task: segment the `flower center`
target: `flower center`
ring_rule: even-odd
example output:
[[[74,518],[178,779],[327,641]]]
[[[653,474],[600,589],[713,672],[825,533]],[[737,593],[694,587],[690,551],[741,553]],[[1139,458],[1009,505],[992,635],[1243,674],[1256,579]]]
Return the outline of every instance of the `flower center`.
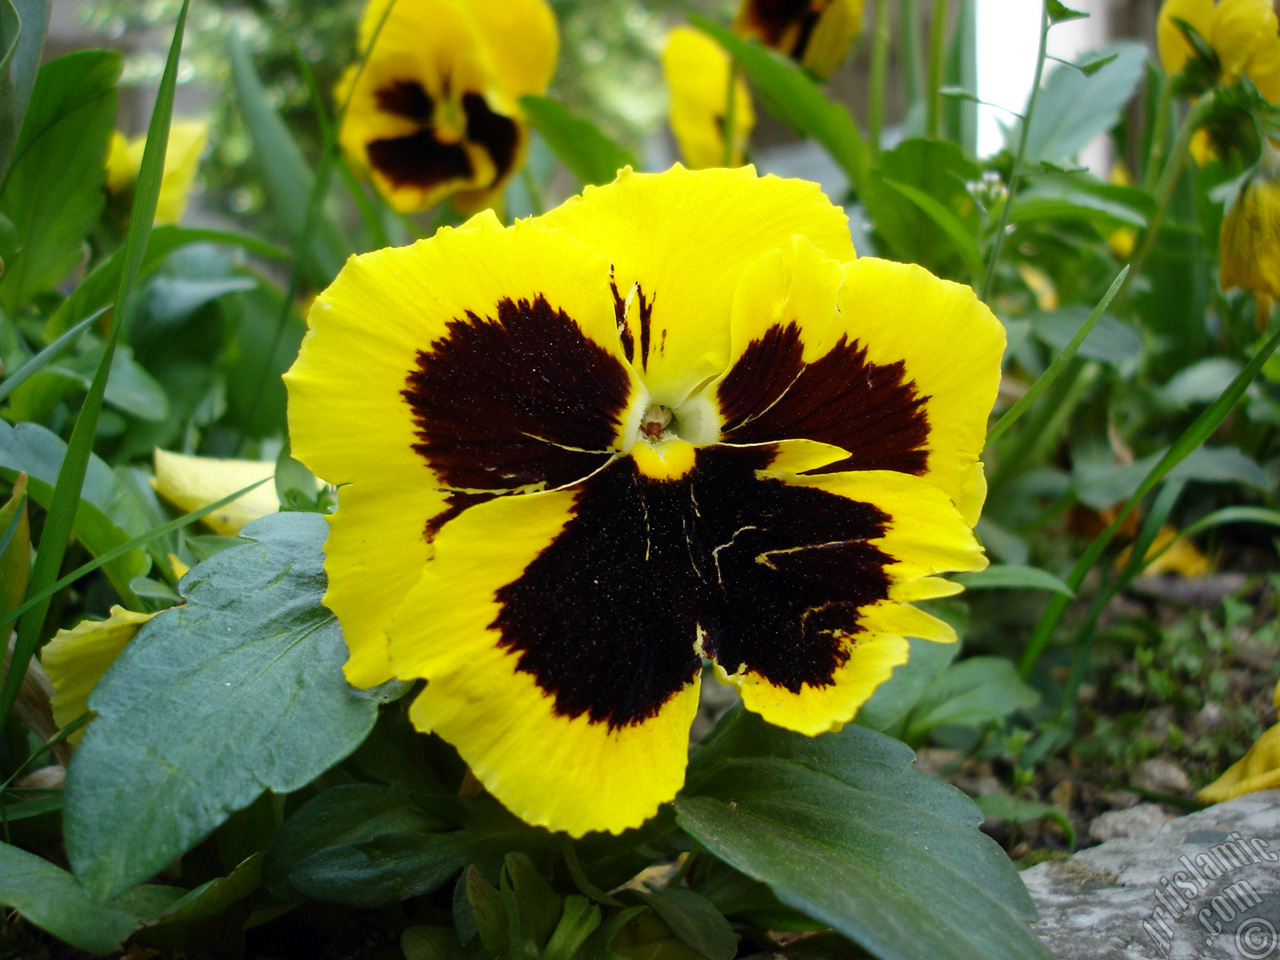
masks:
[[[661,441],[672,419],[672,412],[669,408],[656,404],[651,404],[643,415],[640,426],[640,433],[643,437],[651,442]]]

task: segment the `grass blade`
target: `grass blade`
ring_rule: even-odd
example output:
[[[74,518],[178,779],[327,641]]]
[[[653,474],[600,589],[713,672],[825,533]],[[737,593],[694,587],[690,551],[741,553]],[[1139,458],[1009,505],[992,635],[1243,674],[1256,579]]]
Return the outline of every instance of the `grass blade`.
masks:
[[[102,358],[72,432],[34,562],[28,596],[40,598],[22,605],[27,610],[19,623],[11,662],[0,693],[0,719],[6,726],[30,660],[37,648],[52,593],[50,586],[62,564],[92,449],[114,354],[141,266],[156,210],[175,93],[180,52],[190,0],[183,0],[151,119],[124,245],[124,258],[111,326]]]
[[[110,307],[102,307],[82,320],[34,356],[4,381],[0,386],[0,402],[4,401],[10,393],[33,375],[48,365],[74,344],[80,334],[95,320],[104,314]]]

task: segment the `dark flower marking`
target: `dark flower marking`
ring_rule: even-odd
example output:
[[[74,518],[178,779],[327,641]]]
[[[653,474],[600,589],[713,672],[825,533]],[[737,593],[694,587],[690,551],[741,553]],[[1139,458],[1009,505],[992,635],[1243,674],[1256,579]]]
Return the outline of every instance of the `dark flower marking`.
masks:
[[[832,684],[835,671],[847,660],[846,642],[857,633],[861,607],[888,596],[890,557],[869,542],[883,534],[888,517],[874,505],[756,475],[775,457],[772,447],[712,447],[698,449],[695,469],[678,481],[655,481],[640,475],[630,457],[611,464],[579,486],[573,517],[517,580],[496,591],[502,610],[491,626],[501,632],[501,644],[519,653],[518,666],[555,698],[555,713],[620,728],[648,720],[699,671],[701,661],[695,649],[701,631],[701,651],[733,672],[742,666],[791,691]]]

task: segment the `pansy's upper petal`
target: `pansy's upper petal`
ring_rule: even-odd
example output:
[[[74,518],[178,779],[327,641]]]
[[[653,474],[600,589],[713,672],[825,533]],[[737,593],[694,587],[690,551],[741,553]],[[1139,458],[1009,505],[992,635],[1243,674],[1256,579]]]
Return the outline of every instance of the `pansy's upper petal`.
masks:
[[[670,98],[669,113],[670,123],[684,161],[690,168],[699,169],[725,165],[724,128],[727,89],[731,64],[727,53],[705,33],[687,26],[676,26],[668,35],[662,58],[662,62]],[[729,165],[741,165],[747,138],[754,124],[754,115],[748,87],[740,76],[734,83],[734,143]]]
[[[1208,39],[1221,61],[1223,71],[1229,82],[1247,71],[1257,51],[1277,43],[1277,17],[1271,0],[1220,0],[1215,9],[1211,34]]]
[[[1171,75],[1181,70],[1194,52],[1183,33],[1174,20],[1182,20],[1194,28],[1209,43],[1214,20],[1214,0],[1164,0],[1157,23],[1157,43],[1161,62],[1166,73]]]
[[[950,594],[957,588],[934,575],[942,572],[981,569],[987,563],[967,523],[942,491],[921,479],[886,471],[797,476],[765,469],[759,475],[774,478],[770,495],[786,507],[772,515],[777,528],[755,530],[722,553],[725,616],[737,617],[715,653],[717,664],[740,686],[744,705],[772,723],[813,736],[847,723],[896,665],[906,661],[908,635],[941,642],[954,641],[954,632],[943,622],[906,604],[910,601]],[[804,510],[804,515],[789,519],[784,510]]]
[[[789,253],[764,256],[745,277],[735,304],[732,365],[713,388],[728,443],[756,443],[789,438],[813,439],[845,448],[850,457],[823,470],[894,470],[923,477],[938,485],[956,502],[964,501],[970,514],[977,485],[972,474],[985,439],[986,419],[995,400],[1004,343],[1004,329],[967,287],[937,279],[919,267],[870,258],[835,265],[800,239]]]
[[[554,13],[544,0],[506,0],[497,4],[491,0],[471,0],[464,4],[476,25],[477,31],[487,50],[489,68],[495,83],[510,97],[545,93],[554,73],[558,52],[559,40]]]
[[[487,214],[407,248],[390,249],[352,258],[311,309],[309,332],[288,375],[290,426],[294,455],[332,484],[375,482],[495,495],[558,486],[586,476],[612,457],[640,391],[633,372],[621,357],[606,262],[563,235],[525,221],[505,230]]]
[[[828,257],[843,261],[854,255],[845,214],[812,183],[757,176],[753,167],[690,171],[678,166],[662,174],[636,174],[627,169],[608,187],[592,188],[542,217],[540,222],[563,231],[611,260],[620,311],[627,321],[624,345],[657,403],[676,408],[704,383],[723,372],[729,357],[729,315],[734,291],[745,269],[768,250],[789,245],[792,235],[803,235]]]
[[[401,678],[426,677],[429,684],[410,710],[415,726],[436,732],[453,744],[486,788],[524,820],[579,835],[594,830],[618,831],[641,824],[683,784],[689,728],[696,710],[700,661],[693,648],[694,610],[685,593],[694,588],[683,541],[645,537],[647,519],[641,484],[625,458],[576,488],[494,500],[472,507],[442,529],[436,541],[436,555],[388,628],[391,663]]]

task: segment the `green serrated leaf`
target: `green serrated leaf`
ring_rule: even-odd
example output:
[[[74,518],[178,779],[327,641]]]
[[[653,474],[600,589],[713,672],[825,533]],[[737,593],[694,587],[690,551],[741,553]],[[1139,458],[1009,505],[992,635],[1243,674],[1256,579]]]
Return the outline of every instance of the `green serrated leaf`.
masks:
[[[156,615],[134,639],[96,686],[89,705],[98,715],[74,757],[67,776],[65,830],[69,858],[77,875],[96,895],[109,896],[153,874],[267,789],[283,793],[298,789],[352,751],[369,731],[376,716],[378,691],[358,692],[345,683],[340,669],[346,655],[338,623],[321,601],[325,587],[322,546],[328,528],[319,515],[290,513],[268,516],[244,528],[243,542],[190,571],[181,583],[188,602]]]
[[[531,124],[543,137],[556,155],[585,185],[610,183],[615,178],[618,170],[627,166],[638,168],[639,164],[634,156],[611,140],[590,121],[573,115],[559,102],[543,97],[529,95],[521,98],[521,103]]]
[[[912,769],[912,752],[896,741],[854,724],[814,739],[772,727],[740,708],[732,713],[699,748],[690,766],[688,785],[674,803],[680,825],[709,851],[740,871],[768,884],[782,901],[827,924],[882,960],[1049,960],[1050,954],[1027,925],[1035,908],[1005,852],[977,829],[982,816],[960,791]]]
[[[125,938],[171,906],[185,892],[168,887],[152,886],[139,888],[124,896],[104,900],[91,897],[73,876],[44,859],[13,846],[0,843],[0,903],[17,911],[32,923],[76,948],[103,955],[118,950]]]
[[[83,51],[62,56],[44,65],[37,76],[27,112],[0,195],[0,210],[13,224],[22,242],[21,250],[7,261],[0,282],[0,306],[12,313],[36,295],[61,283],[82,258],[81,246],[100,215],[104,202],[105,156],[116,113],[116,84],[122,64],[119,53],[104,51]]]
[[[1074,10],[1067,7],[1058,0],[1046,0],[1046,12],[1051,22],[1055,24],[1076,19],[1088,18],[1091,14]]]

